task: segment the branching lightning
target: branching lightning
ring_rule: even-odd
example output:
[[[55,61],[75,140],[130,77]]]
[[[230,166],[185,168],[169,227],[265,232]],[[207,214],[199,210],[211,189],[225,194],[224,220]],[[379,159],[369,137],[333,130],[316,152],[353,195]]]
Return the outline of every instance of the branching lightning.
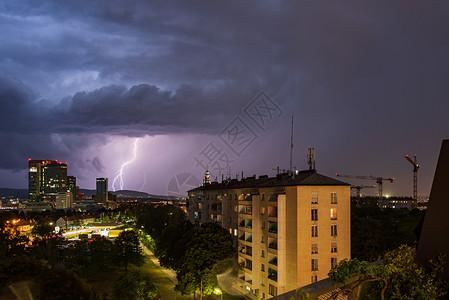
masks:
[[[121,167],[117,172],[117,174],[113,181],[112,186],[113,191],[115,191],[115,184],[118,179],[119,182],[120,190],[123,190],[123,177],[124,173],[123,172],[125,167],[130,164],[136,159],[137,155],[137,143],[139,139],[137,138],[136,138],[133,144],[133,154],[134,154],[132,159],[123,163]]]
[[[143,189],[146,184],[146,175],[145,171],[143,171],[143,175],[144,181],[140,189],[140,191],[141,193]]]

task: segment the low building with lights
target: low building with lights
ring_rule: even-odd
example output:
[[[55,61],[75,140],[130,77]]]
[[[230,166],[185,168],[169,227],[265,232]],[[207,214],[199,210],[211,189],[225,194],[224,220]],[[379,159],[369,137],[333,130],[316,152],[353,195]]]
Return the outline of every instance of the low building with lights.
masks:
[[[414,202],[412,198],[408,197],[384,197],[379,202],[379,207],[382,209],[389,209],[387,208],[396,209],[405,209],[412,210],[414,205]]]
[[[232,234],[238,251],[239,275],[237,280],[251,299],[266,299],[311,283],[326,278],[330,269],[343,259],[350,258],[350,184],[319,174],[314,170],[288,174],[279,174],[275,177],[263,176],[229,180],[219,183],[210,181],[207,175],[202,186],[188,191],[188,219],[195,224],[201,224],[207,222],[217,222]]]

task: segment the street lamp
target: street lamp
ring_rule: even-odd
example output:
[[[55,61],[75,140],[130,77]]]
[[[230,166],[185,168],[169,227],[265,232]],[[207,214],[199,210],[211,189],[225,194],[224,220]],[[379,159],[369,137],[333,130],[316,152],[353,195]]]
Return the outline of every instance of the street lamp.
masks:
[[[222,298],[222,292],[219,288],[215,288],[215,294],[219,295],[219,298],[217,298],[221,300]]]

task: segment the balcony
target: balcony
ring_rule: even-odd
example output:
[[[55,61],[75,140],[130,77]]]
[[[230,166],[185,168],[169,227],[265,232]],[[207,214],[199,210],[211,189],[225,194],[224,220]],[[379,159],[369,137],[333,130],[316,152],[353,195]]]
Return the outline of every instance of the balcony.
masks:
[[[277,244],[277,242],[271,242],[270,244],[269,242],[268,248],[276,250],[278,249]]]
[[[239,214],[253,215],[252,214],[252,207],[250,206],[241,206],[243,205],[239,206]]]
[[[250,256],[252,256],[252,247],[248,246],[244,246],[240,248],[239,251],[240,253]]]
[[[269,260],[269,264],[271,264],[275,266],[277,266],[277,256],[272,256],[274,257]]]
[[[277,271],[270,268],[268,270],[268,279],[272,280],[276,282],[277,282]]]
[[[277,195],[275,194],[271,194],[270,196],[269,194],[268,201],[269,202],[277,202]]]
[[[244,218],[240,221],[239,226],[240,227],[244,227],[250,229],[252,229],[252,219],[248,219]]]
[[[275,222],[268,222],[268,231],[269,233],[273,233],[277,234],[278,232],[278,224]]]
[[[252,242],[252,233],[248,232],[246,232],[242,233],[239,237],[239,240],[248,242]]]

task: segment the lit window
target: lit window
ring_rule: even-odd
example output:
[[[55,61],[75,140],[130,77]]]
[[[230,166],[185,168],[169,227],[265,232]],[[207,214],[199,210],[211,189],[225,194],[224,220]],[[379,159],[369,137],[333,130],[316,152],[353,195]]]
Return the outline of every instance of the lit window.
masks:
[[[330,210],[330,214],[331,220],[337,220],[337,209],[335,208],[331,208]]]
[[[234,229],[234,236],[237,236],[238,234],[238,230],[236,229]]]

